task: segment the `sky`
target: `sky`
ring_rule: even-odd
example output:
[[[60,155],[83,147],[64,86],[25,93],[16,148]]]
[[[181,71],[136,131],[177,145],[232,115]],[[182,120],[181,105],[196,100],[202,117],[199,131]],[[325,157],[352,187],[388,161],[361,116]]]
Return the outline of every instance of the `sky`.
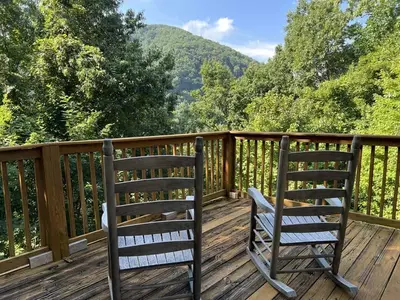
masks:
[[[120,10],[125,11],[130,8],[136,11],[143,11],[146,19],[146,24],[165,24],[182,28],[192,33],[231,47],[242,53],[262,62],[273,56],[276,45],[283,43],[287,12],[294,9],[296,5],[296,0],[173,0],[124,0]]]

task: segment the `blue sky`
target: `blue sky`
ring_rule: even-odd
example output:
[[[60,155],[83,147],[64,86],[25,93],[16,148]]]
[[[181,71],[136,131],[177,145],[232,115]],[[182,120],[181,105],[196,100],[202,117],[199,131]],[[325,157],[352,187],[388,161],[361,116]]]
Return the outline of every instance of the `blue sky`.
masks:
[[[296,0],[173,0],[125,0],[121,7],[122,12],[131,7],[134,11],[144,11],[147,24],[166,24],[182,28],[193,33],[229,46],[260,61],[265,61],[273,55],[275,46],[283,42],[287,11],[295,9]]]

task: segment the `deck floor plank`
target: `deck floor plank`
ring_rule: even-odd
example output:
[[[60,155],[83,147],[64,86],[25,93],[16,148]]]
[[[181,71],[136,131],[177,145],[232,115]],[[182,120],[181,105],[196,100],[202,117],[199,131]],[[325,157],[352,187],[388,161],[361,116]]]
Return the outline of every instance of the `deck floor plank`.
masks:
[[[284,299],[265,280],[259,273],[245,252],[248,238],[248,227],[250,203],[249,199],[225,199],[210,204],[204,207],[203,220],[202,299],[249,299],[253,300],[270,299]],[[86,251],[76,253],[70,257],[73,262],[62,261],[34,269],[23,269],[0,277],[0,299],[110,299],[107,278],[107,254],[106,239],[89,245]],[[355,299],[397,299],[400,292],[400,231],[364,223],[350,221],[348,225],[345,245],[340,272],[347,280],[359,285],[360,291]],[[301,299],[348,299],[347,295],[328,278],[319,272],[307,273],[282,274],[278,277],[295,289]],[[162,280],[166,281],[186,279],[187,273],[187,266],[154,270],[138,271],[122,273],[123,286],[158,283]],[[179,284],[151,290],[126,290],[122,292],[124,299],[150,299],[188,292],[188,284]],[[313,260],[293,260],[291,261],[281,261],[281,267],[290,268],[315,267]],[[284,255],[302,255],[308,253],[302,246],[282,248]]]

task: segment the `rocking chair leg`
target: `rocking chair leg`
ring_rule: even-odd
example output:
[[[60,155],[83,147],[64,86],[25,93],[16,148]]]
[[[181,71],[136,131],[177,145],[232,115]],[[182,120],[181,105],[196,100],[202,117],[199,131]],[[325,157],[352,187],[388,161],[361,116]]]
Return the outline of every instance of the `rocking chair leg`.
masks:
[[[337,274],[333,274],[332,271],[326,271],[325,273],[330,277],[332,281],[333,281],[350,295],[353,297],[358,293],[358,287],[354,285],[345,279],[341,276]],[[329,263],[327,262],[325,258],[315,258],[318,264],[323,268],[330,267]],[[318,250],[313,246],[312,245],[311,249],[314,254],[319,254]]]
[[[268,267],[263,263],[255,252],[249,250],[249,248],[246,248],[246,250],[251,259],[257,268],[263,276],[268,282],[270,284],[277,290],[284,295],[289,298],[292,298],[296,297],[296,292],[291,288],[282,282],[276,279],[271,278],[270,275],[270,271]]]

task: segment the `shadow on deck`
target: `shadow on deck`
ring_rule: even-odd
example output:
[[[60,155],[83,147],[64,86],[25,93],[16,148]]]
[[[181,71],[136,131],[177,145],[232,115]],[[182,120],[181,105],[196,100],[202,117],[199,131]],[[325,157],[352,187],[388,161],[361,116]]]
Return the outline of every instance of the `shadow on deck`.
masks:
[[[256,270],[245,251],[247,242],[250,202],[246,199],[231,200],[225,199],[205,206],[203,217],[203,258],[202,299],[285,299],[268,284]],[[0,277],[0,299],[109,299],[109,292],[107,280],[107,256],[106,239],[89,245],[88,250],[76,253],[67,260],[51,264],[35,269],[22,269]],[[355,299],[399,299],[400,291],[400,231],[385,227],[349,220],[340,273],[347,279],[358,286],[360,290]],[[281,275],[282,280],[294,288],[301,299],[350,299],[347,295],[323,274],[319,272]],[[176,279],[183,279],[186,274],[186,268],[181,268],[128,272],[122,279],[134,283],[140,282],[149,284]],[[123,292],[123,298],[130,299],[159,298],[166,295],[180,294],[186,289],[186,285],[174,285],[167,288],[141,291],[134,290]],[[318,267],[312,260],[288,261],[287,268],[300,267]],[[305,247],[291,247],[285,251],[291,255],[304,255]]]

